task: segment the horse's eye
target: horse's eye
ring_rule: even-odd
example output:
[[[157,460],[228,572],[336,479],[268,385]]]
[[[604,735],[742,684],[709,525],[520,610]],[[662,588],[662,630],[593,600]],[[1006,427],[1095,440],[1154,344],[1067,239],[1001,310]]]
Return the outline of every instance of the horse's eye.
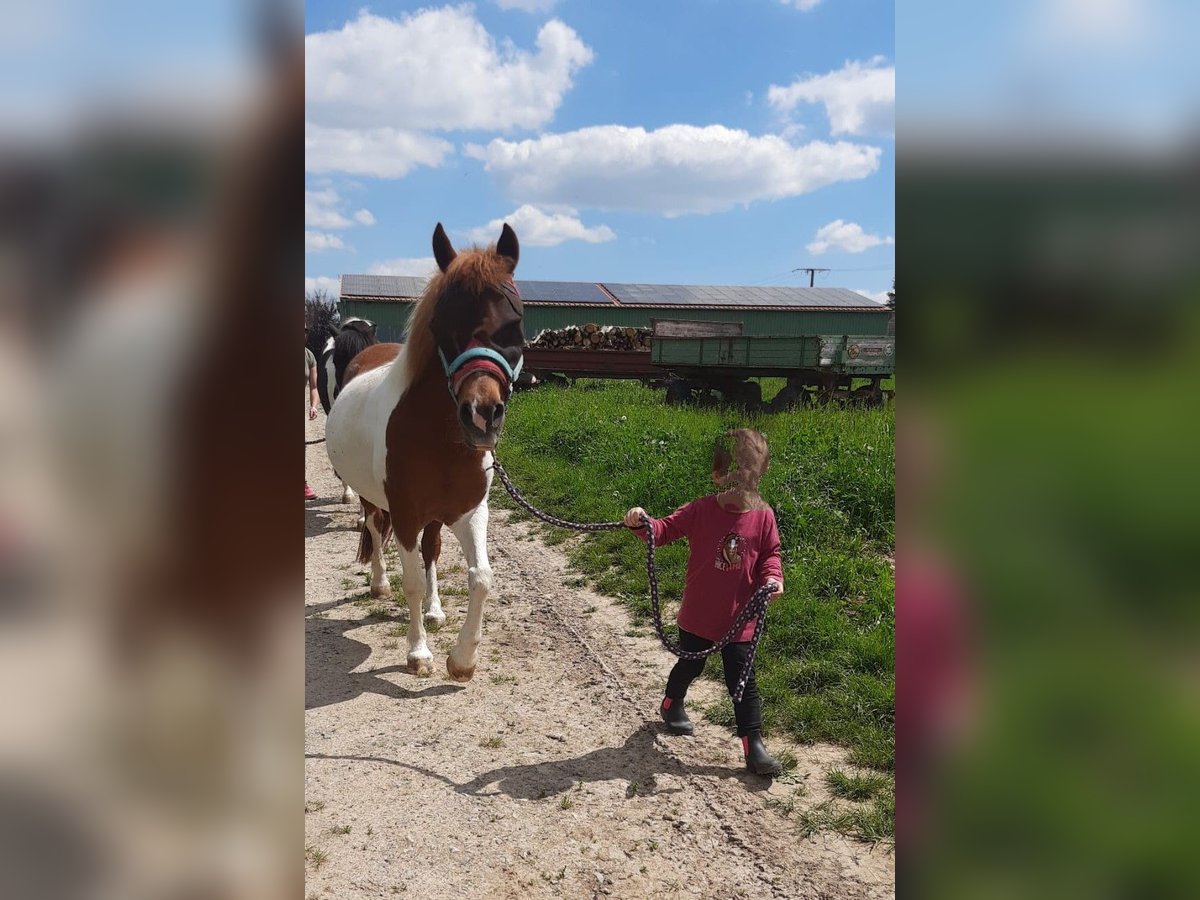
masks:
[[[504,346],[522,346],[524,343],[524,336],[521,323],[519,321],[509,323],[503,326],[494,334],[493,339],[497,344]]]

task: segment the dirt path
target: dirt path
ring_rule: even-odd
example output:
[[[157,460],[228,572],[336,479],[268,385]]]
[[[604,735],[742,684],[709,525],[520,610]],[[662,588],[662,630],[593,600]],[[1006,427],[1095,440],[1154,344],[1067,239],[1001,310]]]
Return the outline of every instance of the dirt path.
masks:
[[[798,783],[774,784],[743,772],[736,738],[698,716],[695,738],[667,736],[657,724],[657,705],[672,659],[651,636],[631,635],[630,617],[613,601],[568,583],[573,576],[560,549],[546,547],[527,527],[494,508],[489,546],[496,587],[487,604],[479,667],[473,682],[460,686],[445,678],[445,657],[465,613],[466,578],[459,547],[447,528],[441,568],[446,627],[431,636],[436,676],[420,680],[405,672],[407,608],[399,594],[384,616],[368,615],[363,566],[354,565],[356,510],[336,503],[340,491],[320,444],[307,448],[307,475],[321,499],[306,505],[306,891],[309,898],[412,897],[434,900],[486,897],[757,897],[872,898],[893,896],[894,854],[890,845],[871,846],[832,834],[802,839],[789,819],[766,805],[769,798],[784,803],[799,789],[806,805],[823,799],[823,772],[843,764],[843,752],[833,747],[795,747]],[[700,680],[688,698],[693,710],[717,697],[718,686]],[[320,420],[309,431],[320,436]]]

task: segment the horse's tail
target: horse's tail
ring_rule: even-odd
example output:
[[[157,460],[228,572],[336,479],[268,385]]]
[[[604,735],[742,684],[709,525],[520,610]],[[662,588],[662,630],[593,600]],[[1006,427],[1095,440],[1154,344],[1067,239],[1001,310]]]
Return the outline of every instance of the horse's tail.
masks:
[[[379,553],[387,545],[392,529],[389,512],[362,501],[364,512],[364,523],[360,530],[360,539],[358,553],[356,561],[361,564],[369,563],[376,550],[371,529],[372,525],[380,536],[380,542]]]

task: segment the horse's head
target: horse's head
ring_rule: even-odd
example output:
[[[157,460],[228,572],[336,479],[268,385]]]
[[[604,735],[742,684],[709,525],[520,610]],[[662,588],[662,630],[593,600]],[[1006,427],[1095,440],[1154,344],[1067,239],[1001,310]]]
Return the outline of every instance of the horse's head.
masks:
[[[341,323],[341,331],[352,330],[358,332],[366,340],[373,343],[376,339],[376,324],[369,320],[359,317],[351,317]]]
[[[512,278],[519,256],[519,244],[513,229],[505,223],[496,247],[457,254],[439,222],[433,236],[433,250],[444,283],[430,324],[457,409],[457,419],[467,444],[482,449],[494,449],[502,429],[506,404],[521,366],[524,345],[523,304]]]

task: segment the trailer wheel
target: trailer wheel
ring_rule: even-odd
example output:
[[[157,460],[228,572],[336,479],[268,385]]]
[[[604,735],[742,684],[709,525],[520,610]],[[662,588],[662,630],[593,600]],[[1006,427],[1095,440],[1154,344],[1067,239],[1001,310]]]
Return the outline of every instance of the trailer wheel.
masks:
[[[685,381],[674,381],[668,384],[666,391],[666,401],[669,405],[673,405],[677,406],[686,404],[692,401],[693,397],[691,389]]]
[[[720,387],[724,401],[730,405],[735,405],[750,411],[758,409],[761,405],[761,387],[757,382],[746,381],[742,382],[727,382]]]
[[[853,390],[849,398],[851,405],[867,408],[874,408],[882,406],[885,401],[884,391],[875,384],[868,384]]]
[[[795,408],[808,405],[810,399],[808,392],[801,387],[794,386],[790,383],[778,391],[767,407],[770,412],[785,412],[794,410]]]

